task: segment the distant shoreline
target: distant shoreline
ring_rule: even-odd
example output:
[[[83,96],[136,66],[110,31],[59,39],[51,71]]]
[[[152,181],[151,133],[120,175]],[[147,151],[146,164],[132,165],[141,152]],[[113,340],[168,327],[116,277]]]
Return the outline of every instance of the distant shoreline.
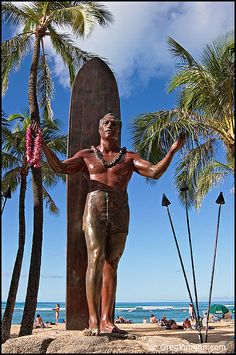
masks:
[[[150,300],[146,301],[116,301],[116,303],[189,303],[189,300],[179,300],[177,301],[173,300],[167,301],[159,300],[155,300],[151,301]],[[212,303],[218,302],[216,303],[222,302],[232,302],[234,305],[234,299],[215,299],[211,300],[211,302]],[[67,302],[63,301],[37,301],[37,303],[60,303],[64,304]],[[206,300],[199,300],[197,301],[203,303],[208,302],[208,299],[204,299]],[[25,303],[25,301],[16,301],[16,303]],[[5,303],[8,301],[4,300],[4,302],[2,299],[1,303]]]

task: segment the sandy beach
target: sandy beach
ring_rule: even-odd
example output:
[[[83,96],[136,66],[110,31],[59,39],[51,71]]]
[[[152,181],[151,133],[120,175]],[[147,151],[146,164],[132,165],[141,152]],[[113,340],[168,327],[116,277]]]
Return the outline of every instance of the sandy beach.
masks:
[[[65,324],[53,325],[47,328],[42,328],[34,329],[32,335],[22,337],[18,337],[20,325],[13,325],[11,328],[11,339],[7,340],[2,346],[2,353],[15,353],[19,354],[42,353],[61,353],[65,354],[70,353],[82,354],[89,353],[141,353],[145,354],[150,353],[216,353],[234,353],[234,321],[222,321],[215,323],[211,323],[208,335],[208,342],[201,344],[199,340],[199,335],[197,331],[193,330],[186,331],[181,329],[175,330],[168,330],[162,329],[156,324],[147,323],[119,324],[119,328],[127,330],[127,335],[108,334],[104,333],[97,336],[84,336],[83,331],[73,330],[66,330]],[[203,329],[202,334],[204,339],[205,333]]]
[[[198,331],[192,330],[166,330],[162,329],[155,324],[148,323],[146,324],[138,323],[135,324],[119,324],[119,328],[127,330],[129,334],[130,333],[139,336],[156,336],[158,335],[166,337],[173,337],[183,339],[188,341],[191,343],[199,343]],[[208,330],[208,343],[216,343],[222,341],[234,341],[235,332],[234,329],[234,321],[221,321],[214,323],[209,323],[210,328],[213,328]],[[60,324],[56,325],[50,325],[50,327],[42,329],[41,328],[32,330],[34,335],[45,335],[57,337],[67,334],[75,334],[82,335],[84,331],[76,331],[66,330],[65,324]],[[20,329],[20,325],[12,325],[11,330],[11,338],[17,337]],[[206,330],[202,330],[203,337],[204,339],[205,331]]]

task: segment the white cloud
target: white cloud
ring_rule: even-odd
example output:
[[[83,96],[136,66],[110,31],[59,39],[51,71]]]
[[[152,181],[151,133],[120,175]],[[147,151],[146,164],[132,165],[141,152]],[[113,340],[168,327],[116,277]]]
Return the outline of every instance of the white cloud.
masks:
[[[115,23],[104,29],[97,26],[89,37],[84,40],[78,39],[74,41],[81,49],[95,53],[108,59],[111,64],[111,68],[116,75],[118,83],[120,95],[125,96],[129,96],[133,91],[138,90],[147,85],[151,78],[159,76],[170,76],[173,72],[173,68],[174,60],[169,51],[167,45],[167,36],[172,37],[187,49],[194,56],[198,58],[204,45],[217,38],[217,36],[224,34],[234,28],[234,2],[190,2],[166,2],[158,1],[150,2],[146,1],[134,2],[110,2],[108,1],[103,3],[113,14],[115,19]],[[60,81],[64,86],[68,85],[68,74],[61,59],[54,55],[55,62],[54,71]]]
[[[234,28],[234,2],[159,2],[106,2],[106,6],[115,16],[115,24],[111,26],[109,30],[97,28],[88,40],[87,38],[84,43],[83,49],[92,51],[104,56],[112,63],[112,69],[116,72],[120,91],[122,95],[128,95],[139,86],[145,86],[152,77],[170,75],[172,71],[172,67],[174,62],[168,49],[166,40],[168,36],[172,37],[176,40],[195,56],[198,56],[201,51],[204,44],[215,39],[218,35],[223,34]]]

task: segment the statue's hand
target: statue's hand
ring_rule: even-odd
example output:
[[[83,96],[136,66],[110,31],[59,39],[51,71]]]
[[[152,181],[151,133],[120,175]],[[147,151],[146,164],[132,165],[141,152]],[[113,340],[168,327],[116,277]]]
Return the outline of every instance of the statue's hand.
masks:
[[[182,132],[181,132],[178,137],[178,138],[172,145],[170,149],[171,152],[174,153],[175,153],[183,147],[186,141],[186,133]]]

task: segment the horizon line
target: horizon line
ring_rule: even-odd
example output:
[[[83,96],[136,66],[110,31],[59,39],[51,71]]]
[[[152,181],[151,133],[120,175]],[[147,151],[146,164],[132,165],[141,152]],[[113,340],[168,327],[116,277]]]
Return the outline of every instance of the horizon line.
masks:
[[[187,300],[163,300],[155,301],[149,300],[147,301],[115,301],[115,303],[147,303],[152,302],[150,303],[156,302],[154,303],[169,302],[175,302],[173,303],[182,302],[188,303],[191,301]],[[234,298],[216,298],[211,301],[212,302],[210,303],[215,302],[221,301],[219,302],[226,301],[230,301],[234,303]],[[37,301],[37,303],[66,303],[66,301]],[[208,299],[202,299],[197,302],[208,302]],[[25,303],[25,301],[16,301],[16,303]],[[5,303],[8,301],[3,301],[3,300],[0,302]]]

